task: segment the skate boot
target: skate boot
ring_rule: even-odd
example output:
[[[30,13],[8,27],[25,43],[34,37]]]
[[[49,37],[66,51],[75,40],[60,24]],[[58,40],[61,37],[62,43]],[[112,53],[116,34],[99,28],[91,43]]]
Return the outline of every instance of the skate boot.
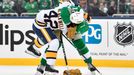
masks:
[[[88,64],[88,68],[91,72],[91,75],[96,75],[96,69],[90,64]]]
[[[35,75],[43,75],[45,68],[45,66],[41,65],[40,64],[37,68],[37,73],[36,71]]]
[[[96,75],[96,70],[94,68],[90,68],[91,74],[92,75]]]
[[[29,46],[25,52],[26,53],[31,55],[35,57],[40,57],[41,55],[40,51],[36,50],[33,46],[33,44]]]
[[[59,71],[55,69],[54,68],[54,67],[47,64],[45,70],[45,74],[43,75],[58,75]]]

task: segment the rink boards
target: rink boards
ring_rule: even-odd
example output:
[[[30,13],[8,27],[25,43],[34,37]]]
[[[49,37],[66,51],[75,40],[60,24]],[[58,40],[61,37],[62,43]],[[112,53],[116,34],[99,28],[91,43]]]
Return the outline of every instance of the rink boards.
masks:
[[[134,19],[92,19],[91,23],[89,23],[89,30],[85,33],[83,35],[83,39],[91,52],[91,56],[92,56],[94,61],[93,61],[96,66],[103,67],[134,67],[134,42],[133,43],[134,37]],[[23,18],[8,18],[10,19],[5,18],[1,18],[0,21],[0,65],[38,65],[38,64],[40,60],[39,58],[35,58],[29,55],[24,52],[26,49],[31,43],[35,36],[32,30],[32,25],[33,19]],[[69,66],[86,66],[86,65],[78,54],[77,50],[65,39],[64,38],[65,48],[69,64]],[[56,65],[59,66],[63,66],[65,65],[64,58],[61,47],[59,51],[58,50],[58,55]],[[45,52],[42,50],[45,50],[45,47],[41,49],[41,52]]]

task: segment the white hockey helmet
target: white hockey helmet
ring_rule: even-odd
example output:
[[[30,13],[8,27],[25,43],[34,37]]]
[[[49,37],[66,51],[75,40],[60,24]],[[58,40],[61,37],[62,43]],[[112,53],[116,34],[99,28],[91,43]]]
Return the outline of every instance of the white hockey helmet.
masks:
[[[71,22],[77,24],[81,24],[79,23],[83,22],[84,19],[83,15],[84,14],[79,12],[75,12],[71,14],[70,17]]]

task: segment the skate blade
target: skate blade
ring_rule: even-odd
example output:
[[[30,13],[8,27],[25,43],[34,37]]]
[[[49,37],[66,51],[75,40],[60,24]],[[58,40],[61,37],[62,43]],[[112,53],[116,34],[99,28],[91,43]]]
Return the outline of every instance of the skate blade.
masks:
[[[92,72],[91,71],[92,75],[101,75],[103,74],[96,71]]]
[[[39,56],[38,56],[27,50],[25,50],[25,54],[26,53],[33,56],[37,58],[41,57]]]
[[[44,75],[59,75],[59,74],[55,72],[53,73],[54,72],[49,72],[45,71]]]

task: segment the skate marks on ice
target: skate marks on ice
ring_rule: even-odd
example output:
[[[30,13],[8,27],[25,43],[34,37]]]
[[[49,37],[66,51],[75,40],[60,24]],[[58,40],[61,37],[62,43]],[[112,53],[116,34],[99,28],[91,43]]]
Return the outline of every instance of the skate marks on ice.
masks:
[[[0,75],[34,75],[36,71],[37,66],[0,66]],[[112,68],[104,67],[106,68],[102,67],[97,69],[103,74],[101,75],[134,75],[134,68]],[[90,71],[86,68],[88,67],[69,67],[69,71],[71,69],[80,69],[80,70],[82,74],[83,75],[91,75]],[[64,67],[61,67],[57,66],[59,67],[54,67],[58,69],[60,73],[59,74],[59,75],[63,75],[64,70],[68,70],[67,69],[64,65]]]

